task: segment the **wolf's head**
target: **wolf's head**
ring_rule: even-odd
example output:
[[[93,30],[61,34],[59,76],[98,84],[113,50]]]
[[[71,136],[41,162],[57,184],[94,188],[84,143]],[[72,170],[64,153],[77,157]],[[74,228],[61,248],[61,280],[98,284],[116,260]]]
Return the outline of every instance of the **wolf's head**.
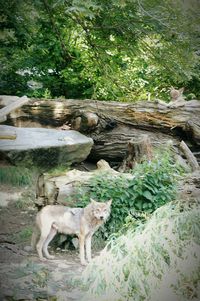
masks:
[[[183,96],[184,88],[176,89],[173,87],[171,87],[170,92],[171,100],[174,101],[178,100],[183,98],[184,100]]]
[[[93,213],[93,215],[96,219],[104,221],[109,217],[111,209],[111,206],[112,200],[110,200],[106,202],[98,202],[92,199],[91,200],[92,207]]]

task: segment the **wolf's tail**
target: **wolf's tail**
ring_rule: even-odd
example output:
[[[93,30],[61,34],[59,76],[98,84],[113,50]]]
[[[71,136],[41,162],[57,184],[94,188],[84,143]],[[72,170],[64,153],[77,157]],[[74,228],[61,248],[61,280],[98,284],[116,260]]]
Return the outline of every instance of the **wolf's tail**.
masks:
[[[39,229],[35,226],[33,229],[33,231],[31,239],[31,246],[32,250],[35,250],[36,249],[36,245],[39,237]]]

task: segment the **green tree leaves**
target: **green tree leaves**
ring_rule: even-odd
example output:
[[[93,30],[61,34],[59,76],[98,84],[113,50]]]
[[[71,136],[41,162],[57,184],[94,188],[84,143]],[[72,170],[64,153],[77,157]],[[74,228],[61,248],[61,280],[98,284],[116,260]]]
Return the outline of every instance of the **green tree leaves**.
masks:
[[[199,96],[199,55],[198,51],[199,39],[199,2],[195,0],[188,3],[182,0],[175,1],[171,0],[164,1],[158,0],[117,0],[113,1],[101,0],[72,1],[56,0],[19,1],[14,0],[2,4],[0,21],[3,29],[0,35],[2,46],[0,53],[0,61],[2,65],[1,86],[1,94],[34,95],[43,96],[47,88],[53,97],[65,96],[67,98],[92,98],[125,101],[146,100],[151,93],[151,99],[159,98],[169,100],[168,90],[170,86],[185,86],[186,93],[193,93]],[[33,91],[27,85],[28,80],[34,80],[42,82],[43,88]],[[15,73],[19,70],[23,70],[23,75]]]

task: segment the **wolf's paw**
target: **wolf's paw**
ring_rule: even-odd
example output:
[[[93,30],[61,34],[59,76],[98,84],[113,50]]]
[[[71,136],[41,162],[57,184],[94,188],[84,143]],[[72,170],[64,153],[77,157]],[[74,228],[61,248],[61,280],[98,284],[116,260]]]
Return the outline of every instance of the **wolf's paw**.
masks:
[[[82,260],[81,263],[81,265],[86,266],[87,265],[87,261],[86,260]]]
[[[41,260],[39,261],[46,262],[47,260],[47,258],[43,257],[38,258]]]
[[[48,255],[47,258],[48,259],[50,260],[55,259],[55,256],[51,255]]]

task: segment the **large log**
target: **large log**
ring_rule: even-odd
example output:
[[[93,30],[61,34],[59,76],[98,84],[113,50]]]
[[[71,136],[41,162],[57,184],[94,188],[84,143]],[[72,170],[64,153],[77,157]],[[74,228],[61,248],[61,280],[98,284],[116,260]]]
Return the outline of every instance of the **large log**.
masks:
[[[75,206],[77,199],[76,193],[77,191],[77,187],[81,185],[82,188],[88,189],[88,183],[91,177],[97,176],[101,173],[104,172],[111,175],[113,177],[117,177],[122,175],[118,172],[111,168],[109,164],[104,160],[99,160],[97,163],[97,169],[90,171],[84,172],[86,171],[81,171],[76,169],[68,170],[59,174],[54,175],[51,173],[44,173],[39,176],[37,181],[36,190],[36,198],[35,203],[38,208],[42,207],[46,205],[53,204],[61,204],[69,206]],[[123,174],[126,178],[130,179],[135,176],[129,173],[125,173]]]
[[[7,117],[7,115],[13,111],[14,111],[22,106],[29,101],[29,98],[26,96],[22,96],[24,97],[18,97],[16,98],[11,102],[4,107],[0,109],[0,122],[2,122],[6,121]]]
[[[178,148],[181,140],[184,140],[191,148],[194,152],[198,154],[200,150],[200,101],[196,100],[187,101],[178,105],[167,105],[159,101],[144,101],[133,103],[124,103],[89,100],[75,100],[71,99],[67,100],[60,99],[54,100],[46,100],[32,99],[29,103],[20,108],[14,115],[11,113],[6,123],[18,126],[31,126],[50,127],[57,128],[63,125],[68,126],[81,132],[94,139],[94,144],[90,158],[96,161],[102,158],[109,161],[119,161],[123,160],[126,153],[128,142],[132,139],[136,140],[143,134],[147,134],[152,142],[153,148],[164,144],[171,140],[174,146]]]

